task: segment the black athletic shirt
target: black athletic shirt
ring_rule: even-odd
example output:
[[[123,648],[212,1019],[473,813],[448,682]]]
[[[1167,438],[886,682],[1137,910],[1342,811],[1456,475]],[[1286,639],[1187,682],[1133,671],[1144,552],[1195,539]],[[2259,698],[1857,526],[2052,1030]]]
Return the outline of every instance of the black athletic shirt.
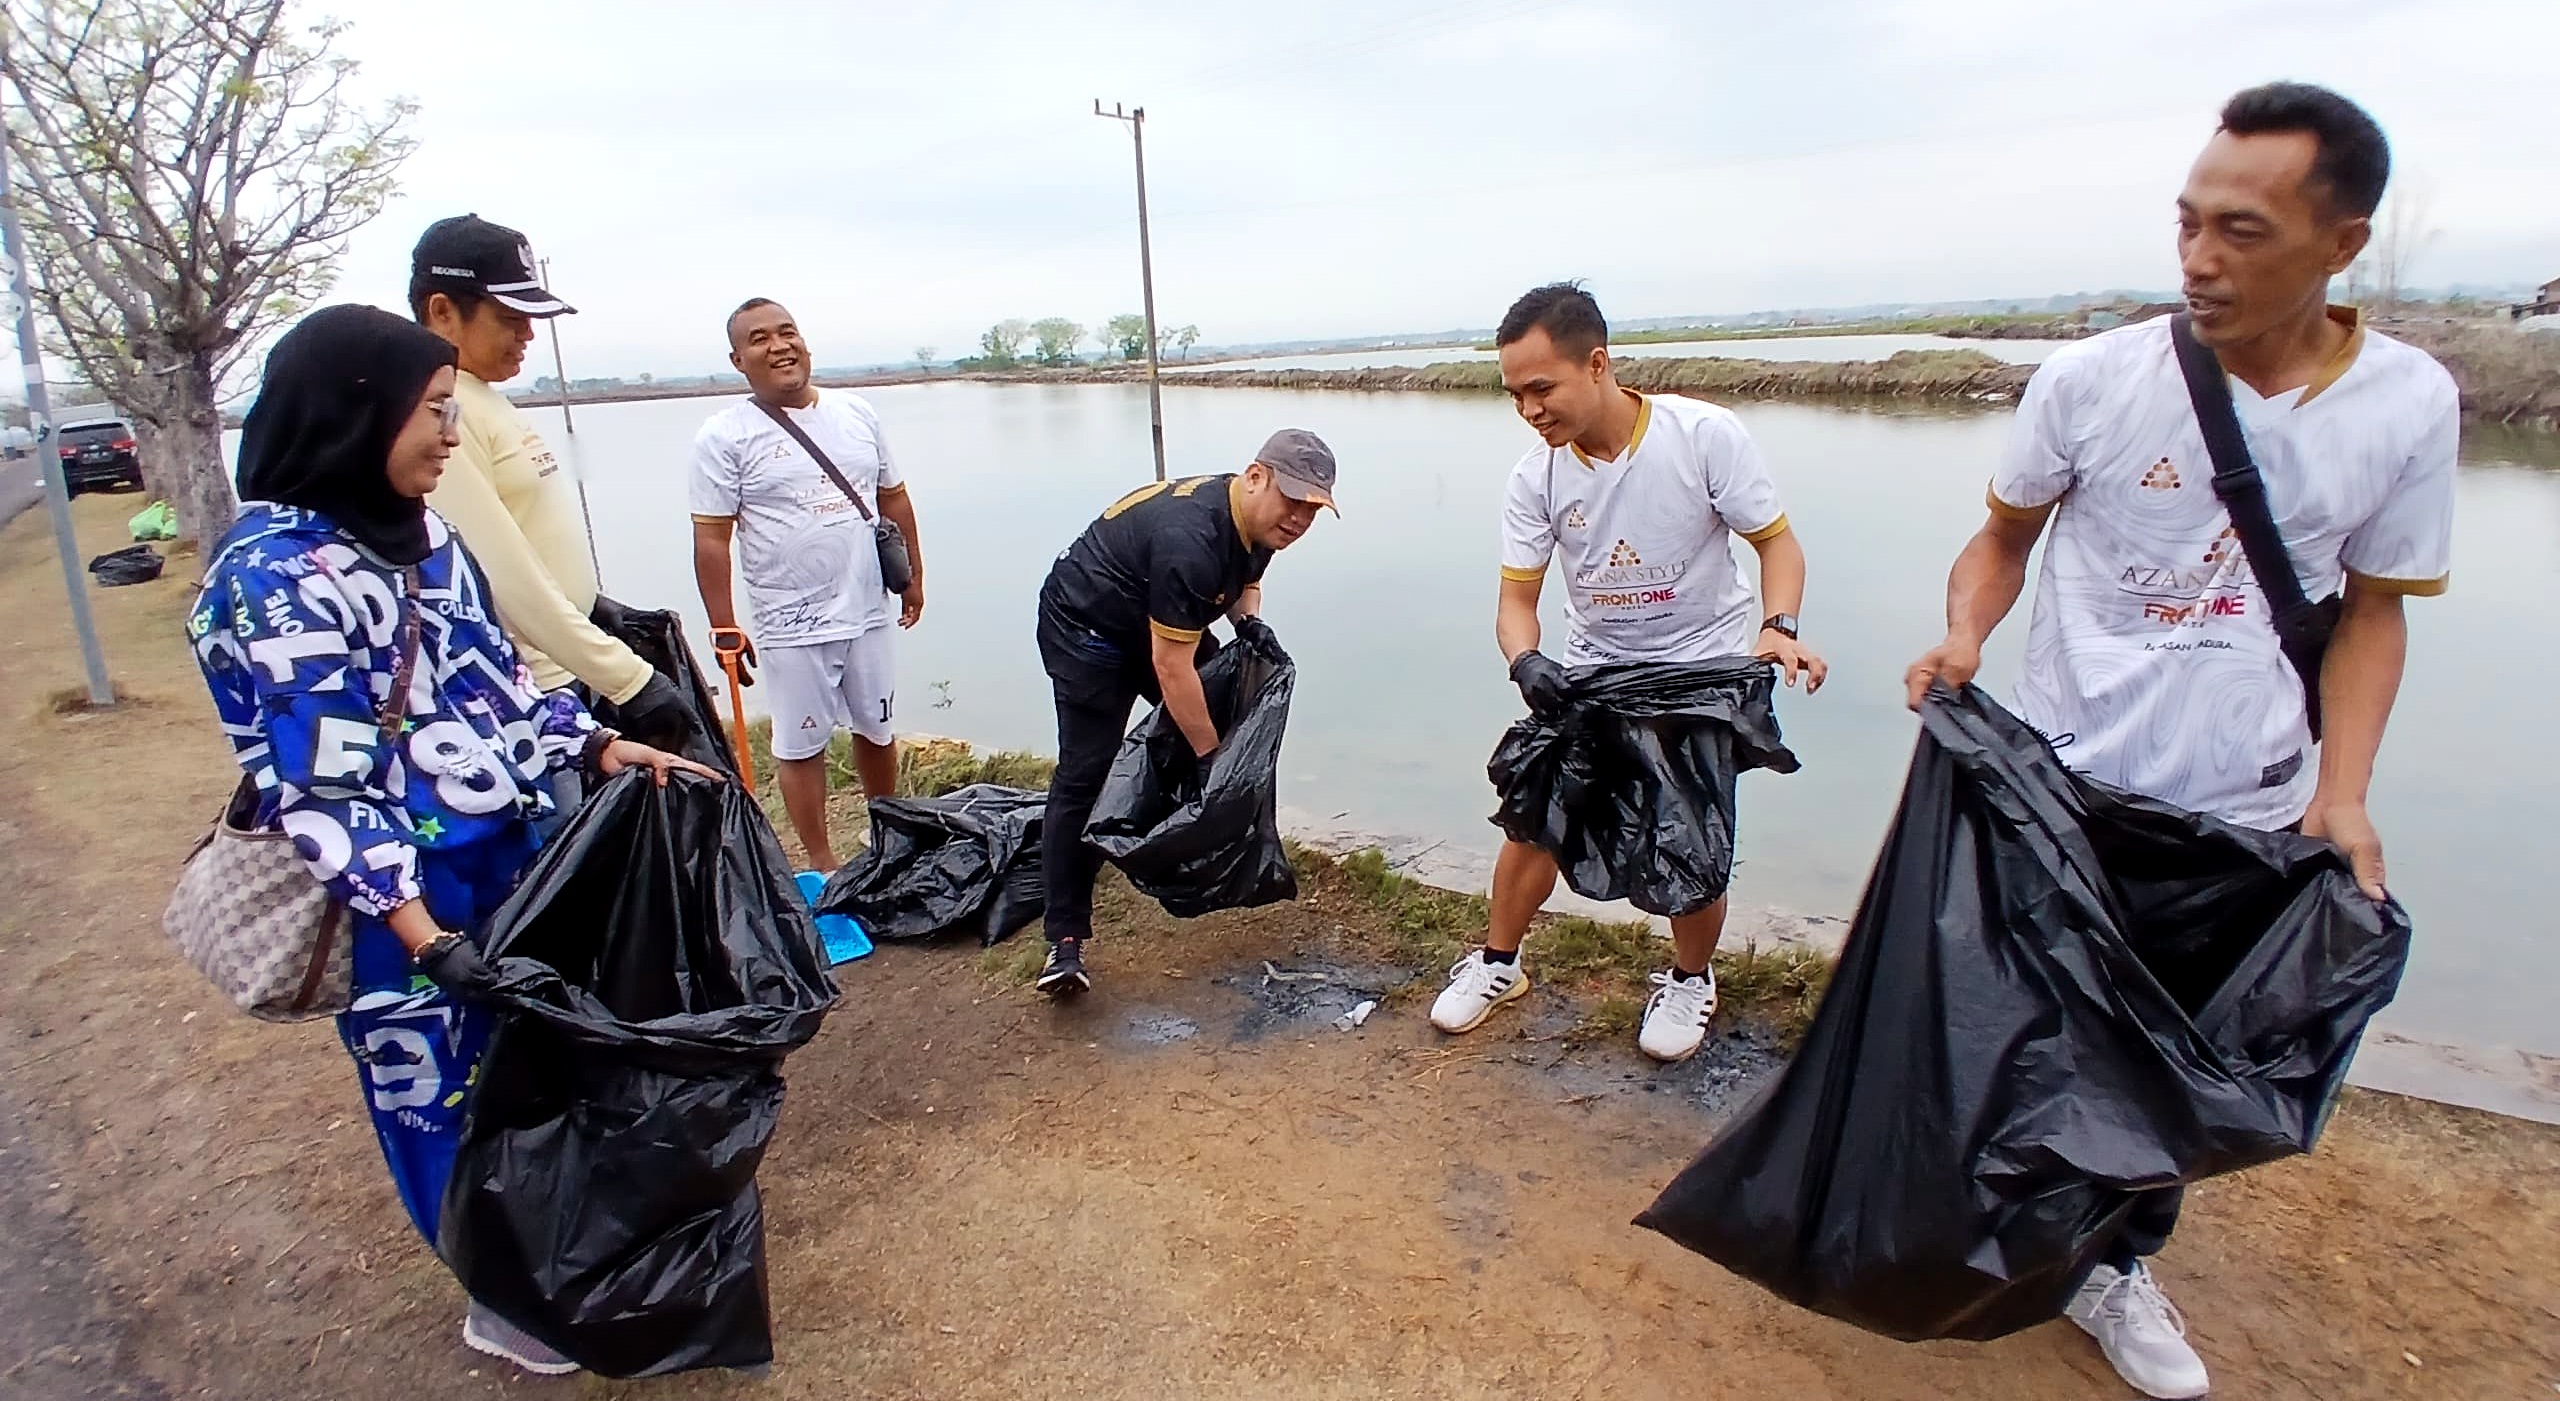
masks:
[[[1042,592],[1043,609],[1055,622],[1092,632],[1133,659],[1148,655],[1151,633],[1178,642],[1197,642],[1205,628],[1232,608],[1245,587],[1261,580],[1272,551],[1248,546],[1236,523],[1232,502],[1238,479],[1228,474],[1149,484],[1114,503],[1057,559]]]

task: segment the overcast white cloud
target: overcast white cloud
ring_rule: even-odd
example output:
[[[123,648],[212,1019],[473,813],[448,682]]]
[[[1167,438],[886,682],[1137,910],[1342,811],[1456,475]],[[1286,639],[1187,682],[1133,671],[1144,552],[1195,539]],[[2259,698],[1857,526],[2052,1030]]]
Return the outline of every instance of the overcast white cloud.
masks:
[[[1217,342],[1487,325],[1530,282],[1582,275],[1618,317],[2174,285],[2170,199],[2222,96],[2273,76],[2329,82],[2374,109],[2441,231],[2414,269],[2423,284],[2560,276],[2560,138],[2544,56],[2560,51],[2560,4],[2547,0],[1804,0],[1782,5],[1303,0],[1272,8],[1170,3],[834,5],[337,0],[368,87],[422,104],[403,194],[351,249],[339,295],[398,306],[414,236],[432,218],[470,210],[526,230],[581,314],[566,325],[574,373],[697,372],[722,365],[721,316],[748,294],[791,303],[827,364],[963,353],[994,319],[1060,314],[1092,325],[1139,302],[1126,133],[1089,115],[1093,98],[1146,105],[1160,314]]]

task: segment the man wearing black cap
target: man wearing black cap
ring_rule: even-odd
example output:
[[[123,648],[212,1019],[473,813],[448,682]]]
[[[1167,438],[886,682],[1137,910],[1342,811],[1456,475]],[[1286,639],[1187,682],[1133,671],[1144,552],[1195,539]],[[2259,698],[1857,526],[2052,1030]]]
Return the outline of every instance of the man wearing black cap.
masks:
[[[1241,637],[1260,627],[1260,580],[1273,554],[1302,538],[1320,508],[1331,508],[1336,463],[1328,447],[1311,432],[1289,428],[1273,435],[1243,472],[1153,483],[1115,502],[1057,559],[1040,594],[1038,643],[1053,686],[1060,751],[1043,823],[1042,860],[1046,891],[1044,928],[1051,947],[1037,987],[1057,997],[1090,987],[1081,951],[1090,934],[1093,886],[1102,858],[1082,840],[1085,826],[1139,698],[1161,702],[1204,760],[1220,744],[1197,668],[1210,623],[1224,615]]]
[[[685,725],[686,704],[674,684],[590,620],[599,588],[578,489],[546,444],[495,386],[519,375],[536,320],[575,312],[542,286],[529,244],[517,231],[468,215],[437,221],[415,245],[409,297],[415,320],[456,347],[460,441],[429,503],[460,535],[486,574],[503,626],[545,692],[579,682],[616,707],[616,725],[650,743],[668,743]],[[577,807],[578,793],[555,793],[562,821]]]

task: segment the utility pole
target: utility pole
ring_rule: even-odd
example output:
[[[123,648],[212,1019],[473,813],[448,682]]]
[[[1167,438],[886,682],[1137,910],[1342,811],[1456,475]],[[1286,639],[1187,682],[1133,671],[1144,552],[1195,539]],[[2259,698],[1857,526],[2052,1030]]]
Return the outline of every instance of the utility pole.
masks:
[[[0,142],[0,252],[5,254],[6,295],[0,301],[15,323],[30,421],[74,625],[83,656],[89,702],[94,709],[112,708],[116,701],[89,606],[68,499],[66,471],[57,448],[26,266],[25,246],[11,186],[6,142]],[[215,542],[204,542],[208,552]]]
[[[574,425],[570,411],[570,392],[565,370],[558,330],[558,316],[546,318],[555,360],[555,383],[563,416],[565,430],[574,437]],[[548,258],[539,261],[539,274],[546,289],[549,285]]]
[[[555,382],[558,392],[565,430],[573,439],[575,430],[570,411],[570,398],[558,327],[560,318],[555,316],[546,319],[555,361]],[[584,480],[583,463],[572,447],[571,453],[573,477],[580,496],[582,518],[589,547],[591,568],[601,581],[601,563],[597,550]],[[550,286],[548,258],[539,260],[539,276],[545,289]]]
[[[1160,387],[1157,325],[1152,287],[1152,272],[1143,153],[1144,108],[1123,111],[1119,103],[1106,113],[1097,97],[1093,114],[1123,122],[1131,129],[1136,166],[1136,178],[1151,427],[1156,479],[1161,482],[1167,479]]]

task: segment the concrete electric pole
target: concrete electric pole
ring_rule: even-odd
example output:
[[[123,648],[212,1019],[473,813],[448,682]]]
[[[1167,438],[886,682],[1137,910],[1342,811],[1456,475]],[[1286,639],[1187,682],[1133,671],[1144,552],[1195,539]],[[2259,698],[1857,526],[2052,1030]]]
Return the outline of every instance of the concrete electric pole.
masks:
[[[1143,152],[1144,108],[1123,111],[1118,103],[1107,113],[1097,97],[1094,103],[1094,114],[1126,123],[1131,131],[1136,164],[1136,178],[1150,413],[1156,479],[1161,482],[1167,478],[1160,386],[1157,323],[1152,288],[1152,272]]]
[[[26,268],[26,252],[11,185],[6,143],[0,143],[0,250],[5,252],[6,296],[0,298],[17,331],[30,421],[73,621],[83,656],[89,702],[93,708],[110,708],[116,703],[89,605],[67,494],[67,472],[57,448]],[[218,540],[203,543],[208,553]]]

